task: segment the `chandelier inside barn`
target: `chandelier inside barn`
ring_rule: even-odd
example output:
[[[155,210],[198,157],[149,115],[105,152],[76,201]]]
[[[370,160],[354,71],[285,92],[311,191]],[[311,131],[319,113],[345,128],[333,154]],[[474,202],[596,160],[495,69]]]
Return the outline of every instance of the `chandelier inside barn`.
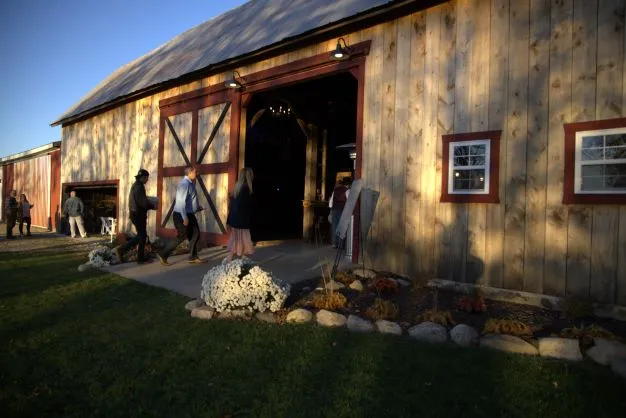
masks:
[[[280,100],[276,100],[268,105],[267,110],[272,117],[279,119],[288,119],[293,117],[293,111],[291,107],[287,102]]]

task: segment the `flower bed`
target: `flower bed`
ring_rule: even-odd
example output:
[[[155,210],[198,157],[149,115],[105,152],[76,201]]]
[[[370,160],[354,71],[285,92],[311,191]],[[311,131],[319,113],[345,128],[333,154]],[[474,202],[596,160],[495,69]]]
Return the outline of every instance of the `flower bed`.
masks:
[[[269,311],[276,312],[282,308],[290,293],[290,285],[282,282],[266,271],[250,262],[238,259],[226,264],[214,267],[205,274],[202,283],[201,298],[207,306],[219,312],[242,309],[259,312]]]
[[[88,261],[78,267],[78,271],[84,271],[91,268],[101,268],[110,265],[113,260],[113,252],[109,247],[105,246],[99,246],[89,252],[88,257]]]

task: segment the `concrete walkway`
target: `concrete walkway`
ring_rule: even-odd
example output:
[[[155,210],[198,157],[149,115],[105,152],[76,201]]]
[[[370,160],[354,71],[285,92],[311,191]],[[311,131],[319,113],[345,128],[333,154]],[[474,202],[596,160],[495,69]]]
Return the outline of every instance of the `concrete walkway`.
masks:
[[[167,260],[174,264],[170,266],[163,266],[157,261],[144,265],[138,265],[134,262],[111,266],[107,268],[109,272],[147,284],[164,288],[192,298],[199,298],[202,280],[205,273],[211,268],[219,264],[228,253],[224,247],[213,247],[201,250],[199,257],[208,261],[206,264],[195,265],[187,263],[188,254],[172,256]],[[334,261],[335,252],[330,245],[318,248],[313,245],[298,241],[287,241],[289,242],[261,244],[250,258],[264,269],[271,272],[277,277],[289,283],[295,283],[321,276],[320,261],[327,260]],[[345,259],[341,265],[349,265],[351,260]]]

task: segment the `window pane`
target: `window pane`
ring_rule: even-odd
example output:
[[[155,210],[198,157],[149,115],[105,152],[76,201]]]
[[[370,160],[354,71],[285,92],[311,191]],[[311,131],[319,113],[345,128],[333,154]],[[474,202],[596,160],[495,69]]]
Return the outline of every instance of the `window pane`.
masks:
[[[582,142],[582,148],[600,147],[604,147],[603,136],[584,136]]]
[[[470,155],[485,155],[486,151],[486,145],[482,144],[484,145],[474,145],[470,147]]]
[[[612,159],[626,159],[626,147],[615,147],[611,148],[606,148],[605,153],[605,159],[609,160]]]
[[[605,175],[626,175],[626,164],[606,164],[604,167],[605,171],[604,172]]]
[[[626,146],[626,134],[615,134],[611,135],[607,135],[606,138],[606,146]]]
[[[469,155],[469,146],[459,146],[455,145],[454,148],[454,155],[457,156],[465,156]]]
[[[599,164],[597,165],[592,165],[582,166],[582,176],[581,189],[584,191],[600,191],[609,189],[613,190],[617,189],[622,190],[626,190],[626,164]]]
[[[603,184],[603,176],[596,176],[594,177],[582,177],[581,190],[586,191],[595,191],[604,189]]]
[[[470,165],[473,166],[481,166],[485,165],[485,156],[473,156],[471,157],[470,158]]]
[[[469,157],[455,157],[454,160],[454,166],[457,167],[465,167],[469,165]]]
[[[583,165],[582,168],[582,177],[602,176],[604,172],[604,168],[603,165]]]
[[[455,191],[478,191],[485,190],[485,169],[480,169],[478,170],[455,170],[453,174],[454,176],[454,182],[453,186]]]
[[[592,149],[582,149],[581,157],[583,161],[603,160],[603,152],[604,150],[601,148],[596,148]]]
[[[605,178],[605,184],[604,184],[607,189],[619,189],[626,190],[626,176],[622,175],[618,175],[614,176],[610,175],[606,177]]]

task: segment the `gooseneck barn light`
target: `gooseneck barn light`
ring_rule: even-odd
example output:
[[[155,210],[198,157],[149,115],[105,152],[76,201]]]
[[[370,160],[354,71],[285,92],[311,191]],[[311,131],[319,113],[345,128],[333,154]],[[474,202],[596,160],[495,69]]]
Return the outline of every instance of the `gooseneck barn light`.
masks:
[[[330,56],[332,59],[339,60],[344,60],[349,58],[350,56],[350,49],[343,38],[339,38],[335,49],[331,52],[330,51]],[[343,42],[343,48],[341,44],[341,43]]]
[[[241,80],[241,76],[235,69],[232,74],[231,78],[227,79],[225,82],[225,86],[232,89],[238,89],[242,88],[242,83],[237,79]]]

